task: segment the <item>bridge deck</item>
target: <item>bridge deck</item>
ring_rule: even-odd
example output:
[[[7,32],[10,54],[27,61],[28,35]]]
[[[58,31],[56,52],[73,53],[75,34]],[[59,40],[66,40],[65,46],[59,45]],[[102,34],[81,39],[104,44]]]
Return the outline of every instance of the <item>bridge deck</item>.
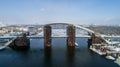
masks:
[[[9,39],[16,38],[18,36],[0,36],[0,39]],[[31,39],[40,38],[45,38],[42,36],[26,36]],[[52,38],[67,38],[69,36],[52,36]],[[76,38],[90,38],[92,36],[76,36]]]

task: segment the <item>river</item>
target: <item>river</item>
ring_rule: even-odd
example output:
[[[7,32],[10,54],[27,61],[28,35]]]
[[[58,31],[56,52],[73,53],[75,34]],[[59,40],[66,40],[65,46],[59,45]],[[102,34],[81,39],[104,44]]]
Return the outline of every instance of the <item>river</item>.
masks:
[[[52,48],[47,50],[44,50],[44,45],[43,45],[44,40],[42,39],[34,39],[29,42],[31,42],[30,46],[31,44],[30,50],[26,51],[16,51],[9,48],[3,49],[5,50],[0,51],[0,67],[120,67],[112,61],[107,59],[103,56],[101,56],[95,53],[88,49],[87,40],[87,38],[76,38],[76,42],[80,45],[74,49],[75,48],[67,48],[66,42],[66,38],[53,38],[52,43]]]

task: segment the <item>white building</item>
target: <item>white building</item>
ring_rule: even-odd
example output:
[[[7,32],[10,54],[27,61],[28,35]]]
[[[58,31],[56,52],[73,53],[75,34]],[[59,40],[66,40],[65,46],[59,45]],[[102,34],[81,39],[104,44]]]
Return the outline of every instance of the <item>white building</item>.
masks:
[[[0,22],[0,27],[5,27],[6,25]]]

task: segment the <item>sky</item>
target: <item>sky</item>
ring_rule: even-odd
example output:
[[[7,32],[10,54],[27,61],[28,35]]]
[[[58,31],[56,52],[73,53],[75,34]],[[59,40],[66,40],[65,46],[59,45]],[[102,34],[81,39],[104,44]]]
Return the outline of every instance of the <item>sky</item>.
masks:
[[[57,23],[64,23],[81,24],[89,24],[108,25],[120,25],[120,0],[0,0],[0,23],[11,24],[40,24]]]

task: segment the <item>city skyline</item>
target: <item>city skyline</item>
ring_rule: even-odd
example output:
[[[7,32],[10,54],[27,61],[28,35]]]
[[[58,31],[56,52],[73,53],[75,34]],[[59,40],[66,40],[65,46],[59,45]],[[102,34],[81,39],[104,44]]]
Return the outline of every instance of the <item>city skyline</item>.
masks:
[[[103,24],[112,25],[119,25],[120,17],[120,7],[119,9],[120,3],[119,5],[120,1],[118,0],[18,0],[0,0],[0,21],[1,23],[10,24],[40,24],[57,23],[64,23],[81,24],[96,24],[105,25]]]

